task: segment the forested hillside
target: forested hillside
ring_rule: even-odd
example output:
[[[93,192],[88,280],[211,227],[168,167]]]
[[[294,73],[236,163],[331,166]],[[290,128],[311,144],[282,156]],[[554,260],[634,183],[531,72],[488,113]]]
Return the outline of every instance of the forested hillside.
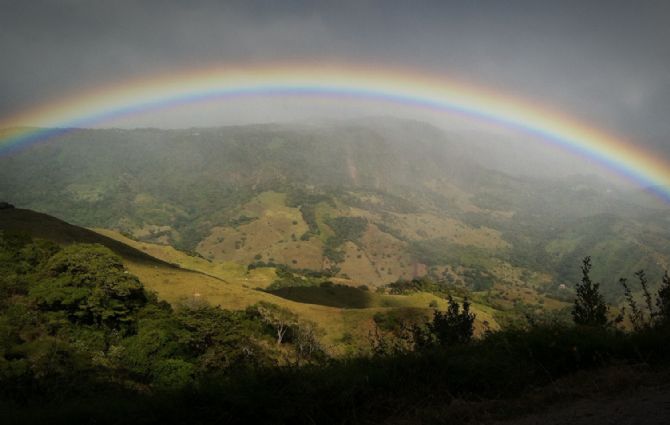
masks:
[[[658,274],[670,263],[668,208],[639,193],[626,192],[593,175],[545,180],[483,168],[455,136],[424,123],[386,118],[325,123],[241,126],[182,130],[73,130],[63,136],[0,159],[0,197],[19,206],[42,211],[83,226],[113,229],[133,239],[178,247],[214,262],[233,262],[241,265],[274,264],[326,273],[372,287],[423,276],[439,281],[457,282],[474,291],[490,291],[513,302],[529,300],[513,294],[501,295],[502,287],[526,286],[532,294],[549,294],[561,298],[577,276],[572,265],[588,253],[600,266],[594,272],[608,297],[617,297],[616,278],[642,268]]]

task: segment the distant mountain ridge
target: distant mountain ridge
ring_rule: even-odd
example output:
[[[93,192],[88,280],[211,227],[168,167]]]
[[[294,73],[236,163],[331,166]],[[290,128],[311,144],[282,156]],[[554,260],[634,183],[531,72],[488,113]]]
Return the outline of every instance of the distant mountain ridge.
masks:
[[[514,176],[482,166],[454,136],[428,124],[407,120],[381,118],[327,123],[253,125],[179,130],[78,130],[0,160],[0,197],[17,205],[43,211],[83,226],[112,228],[139,240],[168,244],[197,253],[214,261],[233,261],[240,264],[273,263],[299,268],[326,270],[372,286],[428,274],[479,290],[527,284],[535,291],[557,291],[559,284],[569,284],[577,277],[579,257],[594,254],[595,276],[612,281],[641,267],[656,274],[670,265],[668,208],[639,193],[630,194],[609,184],[605,178],[585,175],[559,179]]]

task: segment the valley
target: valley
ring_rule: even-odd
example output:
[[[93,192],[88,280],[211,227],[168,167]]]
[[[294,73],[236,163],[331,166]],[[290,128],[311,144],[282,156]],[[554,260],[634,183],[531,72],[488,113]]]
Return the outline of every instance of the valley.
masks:
[[[212,425],[338,425],[667,424],[670,417],[670,149],[670,1],[317,1],[5,0],[0,13],[0,425]]]
[[[21,362],[57,381],[63,363],[44,367],[39,361],[60,343],[65,354],[85,359],[75,370],[96,370],[82,387],[101,385],[122,391],[111,398],[118,402],[135,390],[157,394],[189,388],[221,398],[219,387],[207,387],[211,373],[218,385],[248,385],[256,398],[259,387],[277,388],[266,380],[279,373],[300,395],[296,399],[320,399],[323,388],[344,372],[343,388],[380,388],[382,400],[396,390],[387,386],[416,369],[426,378],[434,368],[453,377],[430,385],[457,389],[466,401],[471,387],[486,394],[502,394],[504,384],[530,371],[518,391],[533,383],[546,385],[546,363],[556,376],[590,366],[569,350],[552,353],[556,344],[611,353],[612,357],[631,360],[630,343],[656,356],[663,333],[654,329],[648,346],[643,333],[607,332],[592,339],[589,328],[571,327],[582,259],[591,255],[609,317],[622,330],[639,329],[634,317],[624,309],[630,298],[643,299],[645,291],[662,294],[660,276],[670,263],[670,209],[646,193],[614,187],[600,177],[585,175],[551,179],[509,174],[480,165],[475,157],[463,156],[446,134],[426,124],[389,118],[324,125],[262,125],[182,130],[74,130],[24,152],[0,158],[0,228],[0,263],[7,271],[2,294],[10,335],[5,373],[11,375]],[[79,308],[70,306],[88,284],[105,286],[111,277],[141,287],[140,308],[118,295],[99,299],[95,290]],[[648,271],[649,285],[626,295],[618,279],[642,269]],[[467,320],[463,341],[439,332],[439,320]],[[447,405],[439,400],[412,415],[426,415]],[[489,390],[476,387],[483,376],[497,376]],[[110,325],[95,318],[96,311],[123,321]],[[428,387],[414,382],[407,390],[422,395]],[[400,373],[390,380],[386,375],[398,361]],[[36,381],[48,388],[62,388],[43,379]],[[274,409],[274,401],[263,399],[262,408]],[[78,317],[100,301],[85,320]],[[416,396],[405,394],[400,398],[407,404]],[[378,368],[382,376],[368,375]],[[379,416],[379,405],[370,414]]]
[[[0,161],[0,197],[18,206],[48,213],[77,225],[114,230],[134,240],[173,247],[218,264],[244,269],[253,264],[277,265],[325,273],[356,286],[365,285],[373,289],[401,279],[409,280],[424,276],[482,293],[495,287],[523,285],[531,297],[562,296],[560,288],[572,288],[579,272],[575,265],[584,255],[592,255],[596,264],[595,277],[603,282],[606,295],[612,298],[617,293],[616,280],[642,268],[658,274],[670,264],[668,209],[650,196],[615,188],[599,177],[586,175],[554,180],[510,175],[478,165],[477,158],[466,156],[453,137],[425,123],[390,118],[317,124],[274,124],[186,130],[75,130],[57,139]],[[527,302],[526,298],[515,295],[507,301]]]

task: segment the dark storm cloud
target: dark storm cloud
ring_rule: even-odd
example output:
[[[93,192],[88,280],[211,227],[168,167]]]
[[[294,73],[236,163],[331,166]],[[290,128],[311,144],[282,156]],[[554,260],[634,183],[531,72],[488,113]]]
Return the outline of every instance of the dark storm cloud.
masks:
[[[104,82],[187,67],[229,62],[293,59],[375,63],[413,67],[454,76],[562,108],[582,119],[668,151],[670,83],[670,1],[462,1],[458,2],[378,1],[182,1],[0,0],[1,115]]]

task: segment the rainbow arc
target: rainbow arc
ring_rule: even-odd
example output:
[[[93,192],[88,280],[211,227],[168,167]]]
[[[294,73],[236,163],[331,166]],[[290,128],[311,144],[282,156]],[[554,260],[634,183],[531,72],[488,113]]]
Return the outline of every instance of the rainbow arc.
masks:
[[[208,100],[258,96],[299,96],[303,95],[373,100],[432,110],[443,113],[460,114],[529,133],[577,155],[594,161],[641,186],[652,190],[666,201],[670,201],[670,164],[630,142],[588,125],[557,111],[493,91],[447,79],[409,71],[395,71],[383,68],[356,66],[328,66],[287,64],[244,67],[215,67],[136,80],[79,94],[69,98],[28,110],[0,121],[0,127],[5,129],[0,135],[0,156],[57,135],[68,129],[98,126],[112,119],[162,108]]]

